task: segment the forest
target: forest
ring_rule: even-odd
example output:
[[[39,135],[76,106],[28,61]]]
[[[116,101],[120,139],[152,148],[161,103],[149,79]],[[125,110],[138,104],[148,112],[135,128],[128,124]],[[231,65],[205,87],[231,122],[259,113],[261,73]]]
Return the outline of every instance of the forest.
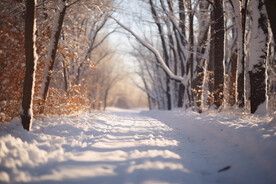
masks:
[[[0,2],[1,24],[0,29],[1,35],[0,61],[1,59],[0,94],[1,122],[7,122],[20,115],[23,121],[29,122],[33,116],[56,114],[69,114],[73,112],[86,111],[93,109],[105,109],[107,105],[113,105],[108,99],[110,88],[116,88],[117,82],[126,78],[134,78],[133,85],[143,91],[146,95],[149,109],[165,109],[169,110],[177,108],[191,109],[199,113],[213,109],[221,110],[226,109],[240,113],[273,114],[276,106],[275,93],[276,84],[275,79],[276,66],[275,61],[275,40],[273,36],[275,32],[275,2],[271,0],[228,0],[224,1],[196,0],[161,0],[135,1],[136,13],[126,15],[132,20],[130,24],[124,19],[119,20],[120,15],[124,14],[122,6],[128,6],[120,2],[109,0],[105,1],[95,0],[61,0],[57,1],[51,0],[26,1],[18,0],[5,0]],[[127,44],[130,48],[126,51],[134,69],[130,72],[125,69],[120,54],[116,54],[116,47]],[[119,37],[127,37],[130,41],[126,43],[122,40],[115,44],[112,35],[120,32]],[[127,101],[124,97],[121,101]]]
[[[46,183],[147,184],[245,184],[276,183],[276,45],[276,0],[0,0],[0,183]]]

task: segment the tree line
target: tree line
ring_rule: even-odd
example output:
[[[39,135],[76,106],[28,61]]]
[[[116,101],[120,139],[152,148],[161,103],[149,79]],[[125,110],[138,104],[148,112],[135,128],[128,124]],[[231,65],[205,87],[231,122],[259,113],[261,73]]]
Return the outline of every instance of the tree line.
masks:
[[[193,109],[198,112],[211,108],[220,109],[224,107],[236,107],[238,111],[260,114],[264,114],[275,110],[275,36],[275,18],[276,2],[268,0],[179,0],[149,0],[140,2],[140,6],[145,8],[144,12],[152,18],[148,19],[139,17],[139,20],[146,29],[142,29],[144,34],[138,33],[115,18],[113,18],[119,25],[136,38],[139,44],[132,44],[134,50],[132,54],[139,64],[138,74],[143,84],[138,86],[147,93],[149,108],[169,109],[177,107],[184,107]]]
[[[1,111],[0,116],[0,122],[10,121],[14,117],[20,115],[24,129],[30,130],[32,119],[34,115],[50,114],[68,114],[73,112],[93,109],[106,108],[108,95],[110,90],[123,76],[115,72],[115,68],[120,67],[119,58],[114,54],[115,50],[109,42],[108,37],[114,32],[116,28],[107,29],[109,26],[107,15],[113,11],[113,1],[84,0],[28,0],[24,1],[20,0],[6,0],[0,2],[0,12],[1,16],[0,21],[1,40],[3,41],[0,45],[1,74],[0,77],[0,107]]]
[[[158,0],[137,1],[145,8],[146,16],[135,17],[142,26],[140,32],[133,30],[111,15],[116,9],[113,1],[83,0],[6,0],[0,2],[1,23],[0,28],[0,36],[3,41],[0,45],[1,74],[0,79],[0,95],[1,121],[9,121],[20,113],[24,129],[30,130],[33,114],[64,114],[94,108],[106,107],[108,94],[110,90],[123,76],[114,72],[119,60],[114,55],[114,51],[107,38],[118,28],[110,29],[105,29],[112,19],[135,38],[137,42],[132,44],[133,50],[131,54],[137,59],[137,73],[141,79],[142,84],[137,84],[147,95],[149,108],[167,109],[180,108],[190,108],[200,113],[206,109],[211,108],[220,109],[224,107],[232,107],[247,112],[262,114],[275,110],[275,71],[275,18],[275,2],[271,0]]]

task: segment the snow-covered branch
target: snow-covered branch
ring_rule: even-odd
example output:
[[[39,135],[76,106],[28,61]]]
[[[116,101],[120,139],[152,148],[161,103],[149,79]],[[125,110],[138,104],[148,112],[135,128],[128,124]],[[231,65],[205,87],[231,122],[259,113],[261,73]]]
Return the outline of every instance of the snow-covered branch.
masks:
[[[149,50],[154,54],[158,61],[161,65],[161,66],[168,76],[172,79],[179,82],[184,82],[184,78],[180,76],[175,75],[169,68],[165,63],[165,62],[162,57],[158,50],[155,48],[150,44],[141,38],[129,28],[124,25],[115,18],[111,16],[110,16],[114,21],[124,29],[130,33],[131,35],[135,37],[137,41]]]

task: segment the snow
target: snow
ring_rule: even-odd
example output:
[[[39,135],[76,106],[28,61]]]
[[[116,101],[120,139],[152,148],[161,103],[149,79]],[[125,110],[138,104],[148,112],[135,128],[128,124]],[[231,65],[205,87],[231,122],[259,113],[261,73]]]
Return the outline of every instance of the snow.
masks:
[[[34,120],[31,133],[24,130],[19,119],[15,119],[9,123],[0,124],[0,183],[8,182],[13,183],[107,183],[120,184],[125,183],[142,184],[163,183],[191,183],[195,184],[216,183],[276,183],[276,177],[274,173],[276,166],[276,159],[275,155],[276,149],[276,123],[272,121],[270,117],[260,117],[249,115],[245,115],[241,118],[228,113],[219,114],[213,113],[198,114],[191,111],[178,110],[168,111],[148,111],[136,109],[132,110],[126,110],[111,108],[106,112],[97,112],[61,117],[46,117]]]
[[[262,116],[267,114],[268,110],[268,105],[267,100],[265,100],[264,102],[259,105],[255,113],[257,115]],[[266,99],[267,99],[268,99],[268,95],[266,93]],[[267,79],[265,82],[267,83]],[[267,84],[266,85],[267,87]]]

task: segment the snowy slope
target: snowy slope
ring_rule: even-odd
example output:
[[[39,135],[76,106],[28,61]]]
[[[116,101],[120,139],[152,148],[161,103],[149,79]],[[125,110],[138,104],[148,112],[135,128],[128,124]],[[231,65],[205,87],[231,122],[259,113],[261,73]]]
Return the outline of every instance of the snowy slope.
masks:
[[[121,184],[182,183],[198,184],[203,183],[257,183],[276,183],[276,140],[275,123],[268,123],[268,119],[262,119],[251,116],[241,119],[233,116],[203,115],[180,110],[170,111],[150,111],[130,110],[110,109],[105,113],[94,113],[74,116],[46,118],[42,120],[34,120],[32,132],[26,132],[21,126],[19,120],[14,120],[8,124],[0,124],[0,183],[8,182],[13,183],[104,183]],[[219,172],[217,171],[225,169],[225,171]]]

